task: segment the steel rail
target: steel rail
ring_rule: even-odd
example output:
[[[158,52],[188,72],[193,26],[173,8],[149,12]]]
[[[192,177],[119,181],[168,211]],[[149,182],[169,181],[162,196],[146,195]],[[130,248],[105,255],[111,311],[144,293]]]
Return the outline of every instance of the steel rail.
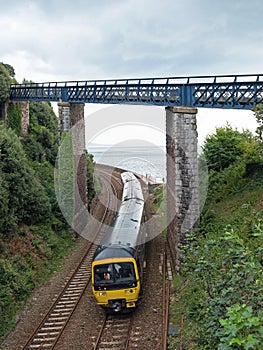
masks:
[[[115,350],[127,350],[129,346],[130,340],[130,336],[132,327],[133,319],[133,313],[125,315],[119,316],[111,316],[107,315],[104,319],[101,326],[99,333],[96,340],[94,344],[93,350],[97,350],[114,347]]]
[[[170,292],[170,282],[167,278],[167,249],[166,245],[165,245],[163,257],[162,274],[162,339],[162,350],[166,350],[167,348],[167,342],[168,328],[169,312]]]
[[[98,335],[96,340],[94,346],[93,350],[97,350],[102,336],[104,330],[106,325],[107,320],[107,316],[105,316],[103,320],[103,322]]]

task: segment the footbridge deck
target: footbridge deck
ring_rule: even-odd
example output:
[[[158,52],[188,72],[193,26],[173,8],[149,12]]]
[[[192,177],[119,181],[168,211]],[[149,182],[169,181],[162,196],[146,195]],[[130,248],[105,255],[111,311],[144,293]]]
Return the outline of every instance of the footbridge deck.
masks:
[[[214,108],[250,109],[258,103],[263,103],[263,74],[255,74],[253,75],[233,75],[178,77],[158,78],[129,79],[107,80],[93,80],[79,81],[57,82],[33,83],[13,85],[11,87],[10,100],[49,101],[77,103],[125,104],[168,106],[180,106]]]

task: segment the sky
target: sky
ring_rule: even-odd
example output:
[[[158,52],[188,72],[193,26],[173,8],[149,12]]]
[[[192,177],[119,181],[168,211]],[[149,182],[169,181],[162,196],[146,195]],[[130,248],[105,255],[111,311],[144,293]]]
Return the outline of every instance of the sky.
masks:
[[[25,78],[36,82],[120,78],[157,77],[169,77],[198,75],[251,74],[262,73],[263,49],[263,24],[262,20],[263,6],[262,0],[100,0],[76,0],[72,1],[62,0],[0,0],[0,62],[9,63],[15,68],[16,78],[20,83]],[[201,144],[207,134],[213,133],[215,127],[225,125],[227,120],[233,127],[255,130],[256,124],[252,111],[243,111],[204,109],[199,108],[198,113],[198,131]],[[98,134],[94,141],[110,143],[128,135],[124,129],[120,130],[114,126],[116,133],[112,136]],[[88,116],[100,109],[99,114],[103,113],[105,106],[88,105],[85,110]],[[149,119],[142,117],[142,123],[147,124]],[[158,108],[162,122],[164,112]],[[103,115],[100,122],[103,131]]]

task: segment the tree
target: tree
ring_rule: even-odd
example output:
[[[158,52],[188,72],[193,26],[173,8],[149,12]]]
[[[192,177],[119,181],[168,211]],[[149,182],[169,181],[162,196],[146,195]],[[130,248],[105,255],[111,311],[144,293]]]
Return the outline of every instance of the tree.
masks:
[[[40,125],[45,127],[52,133],[57,135],[58,133],[58,121],[50,102],[30,102],[29,108],[30,110],[29,115],[30,113],[30,124],[34,126],[36,126]]]
[[[206,158],[207,164],[209,170],[220,171],[228,167],[232,164],[241,156],[246,152],[247,146],[253,139],[253,135],[248,131],[239,132],[238,130],[233,130],[230,125],[226,125],[228,126],[216,128],[216,134],[207,136],[203,147],[203,151]]]
[[[96,192],[95,189],[94,178],[94,174],[95,166],[94,159],[93,155],[86,152],[86,172],[87,184],[88,196],[88,200],[91,200],[94,196]]]
[[[2,63],[2,64],[6,69],[7,70],[9,75],[11,78],[15,78],[15,72],[14,68],[10,65],[5,63]]]
[[[48,197],[43,187],[29,165],[21,143],[15,132],[0,125],[0,173],[1,183],[0,181],[2,204],[0,207],[0,217],[1,229],[7,231],[13,228],[21,222],[30,224],[45,221],[50,215],[50,205]]]
[[[58,150],[58,135],[57,118],[54,112],[50,103],[46,102],[30,102],[29,107],[30,122],[29,127],[29,132],[27,136],[23,141],[25,148],[26,153],[31,160],[40,162],[46,160],[50,162],[54,166]]]
[[[261,141],[263,141],[263,104],[258,104],[251,110],[254,112],[254,116],[255,116],[257,121],[259,125],[256,130],[256,132],[258,135]]]
[[[0,63],[0,103],[2,103],[8,100],[10,95],[10,91],[11,79],[9,72],[9,71],[6,67],[6,65],[2,63]]]
[[[10,86],[12,82],[12,78],[14,81],[14,75],[15,73],[13,68],[11,65],[5,64],[0,62],[0,119],[6,121],[7,115],[7,109],[8,105],[7,101],[9,100],[10,94]]]

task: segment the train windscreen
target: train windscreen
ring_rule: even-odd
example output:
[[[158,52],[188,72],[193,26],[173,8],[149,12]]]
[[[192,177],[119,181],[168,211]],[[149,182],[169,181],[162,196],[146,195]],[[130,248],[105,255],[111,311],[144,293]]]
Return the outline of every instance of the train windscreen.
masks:
[[[111,289],[117,289],[121,287],[125,288],[137,285],[136,284],[136,280],[135,275],[134,266],[132,262],[117,262],[113,263],[94,265],[94,287],[116,287]]]

